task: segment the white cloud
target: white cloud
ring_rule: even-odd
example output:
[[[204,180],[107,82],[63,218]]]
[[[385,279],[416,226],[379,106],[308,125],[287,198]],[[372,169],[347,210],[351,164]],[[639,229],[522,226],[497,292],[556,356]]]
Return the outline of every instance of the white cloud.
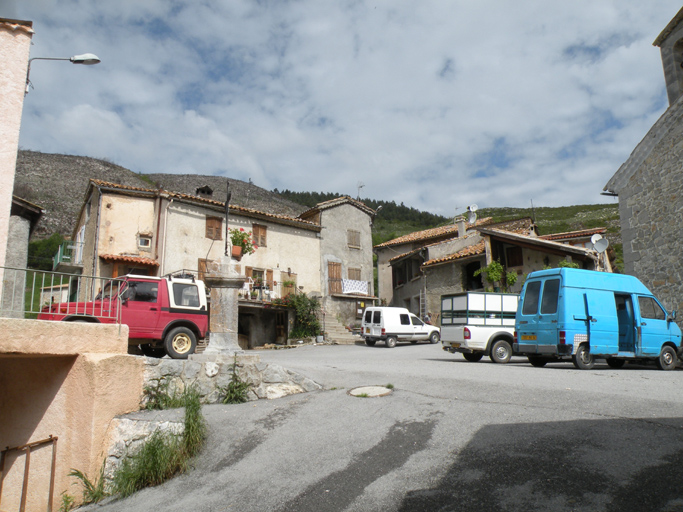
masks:
[[[285,2],[150,1],[88,2],[81,0],[27,1],[13,5],[14,16],[35,21],[33,56],[65,56],[90,51],[102,57],[102,64],[88,68],[56,63],[36,63],[30,72],[35,88],[25,100],[21,147],[44,151],[71,152],[109,158],[137,172],[220,173],[270,188],[339,192],[355,195],[357,181],[365,182],[364,194],[451,216],[455,207],[475,202],[482,206],[555,205],[607,201],[598,193],[666,106],[659,51],[650,44],[681,6],[672,0],[663,0],[654,7],[635,0],[551,3],[540,1],[392,1],[333,3],[304,0]]]

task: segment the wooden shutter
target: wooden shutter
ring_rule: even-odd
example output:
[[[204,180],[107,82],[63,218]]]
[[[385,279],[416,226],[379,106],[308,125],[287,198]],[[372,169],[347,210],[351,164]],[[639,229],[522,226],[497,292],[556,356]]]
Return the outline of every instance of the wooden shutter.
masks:
[[[253,224],[252,227],[252,234],[254,243],[259,247],[267,247],[267,236],[266,238],[267,231],[267,227],[263,225]]]
[[[206,216],[206,232],[205,237],[209,239],[216,240],[222,240],[222,219],[218,217],[212,217]]]
[[[342,267],[341,263],[333,262],[328,262],[328,294],[342,293]]]
[[[266,283],[268,287],[269,290],[273,290],[273,270],[271,269],[267,269],[266,272]]]
[[[349,268],[347,272],[348,274],[348,279],[351,280],[355,280],[360,281],[361,279],[361,269],[359,268]]]
[[[348,247],[353,248],[361,248],[360,239],[360,232],[355,230],[347,230],[347,243]]]

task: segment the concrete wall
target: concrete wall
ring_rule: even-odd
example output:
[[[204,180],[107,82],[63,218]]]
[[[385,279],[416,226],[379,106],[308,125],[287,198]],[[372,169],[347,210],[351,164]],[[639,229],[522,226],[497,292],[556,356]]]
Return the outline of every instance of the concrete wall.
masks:
[[[27,267],[28,247],[31,223],[28,219],[15,215],[10,217],[6,259],[5,266],[23,270]],[[2,305],[3,316],[13,318],[23,318],[25,285],[26,272],[8,270],[3,274]]]
[[[17,22],[0,21],[0,55],[2,55],[2,66],[0,66],[0,119],[0,267],[5,265],[5,257],[8,238],[8,232],[17,155],[27,69],[32,35],[31,22]]]
[[[71,468],[77,468],[94,478],[98,473],[106,443],[106,432],[114,416],[138,410],[142,391],[143,359],[127,355],[128,328],[123,326],[77,323],[64,323],[28,320],[0,319],[0,328],[4,333],[0,345],[0,447],[15,447],[54,436],[58,437],[55,491],[52,509],[58,510],[61,491],[73,492],[72,479],[67,476]],[[30,490],[27,511],[45,510],[47,505],[51,456],[51,448],[45,447],[31,453]],[[2,500],[3,510],[19,510],[25,456],[11,451],[6,462],[6,477],[3,487]]]

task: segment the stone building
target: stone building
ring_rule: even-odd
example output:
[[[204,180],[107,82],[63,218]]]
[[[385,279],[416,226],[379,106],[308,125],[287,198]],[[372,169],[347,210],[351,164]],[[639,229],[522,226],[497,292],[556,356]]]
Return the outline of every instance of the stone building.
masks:
[[[652,44],[660,47],[668,98],[669,106],[609,181],[604,188],[605,194],[618,196],[624,259],[625,273],[638,277],[670,309],[681,309],[683,305],[683,230],[681,226],[681,214],[683,210],[683,171],[681,164],[683,153],[683,39],[683,10],[682,8]]]

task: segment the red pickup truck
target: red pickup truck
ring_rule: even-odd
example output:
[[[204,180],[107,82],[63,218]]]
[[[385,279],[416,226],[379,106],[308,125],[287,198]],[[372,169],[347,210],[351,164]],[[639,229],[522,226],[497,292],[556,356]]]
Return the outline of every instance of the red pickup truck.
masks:
[[[79,321],[126,324],[129,328],[129,345],[139,345],[144,354],[151,357],[162,357],[167,353],[171,358],[184,359],[195,351],[198,339],[204,338],[208,330],[209,316],[204,283],[190,275],[158,277],[127,275],[117,280],[110,281],[92,302],[67,302],[55,303],[45,307],[38,316],[38,320],[69,321]]]

